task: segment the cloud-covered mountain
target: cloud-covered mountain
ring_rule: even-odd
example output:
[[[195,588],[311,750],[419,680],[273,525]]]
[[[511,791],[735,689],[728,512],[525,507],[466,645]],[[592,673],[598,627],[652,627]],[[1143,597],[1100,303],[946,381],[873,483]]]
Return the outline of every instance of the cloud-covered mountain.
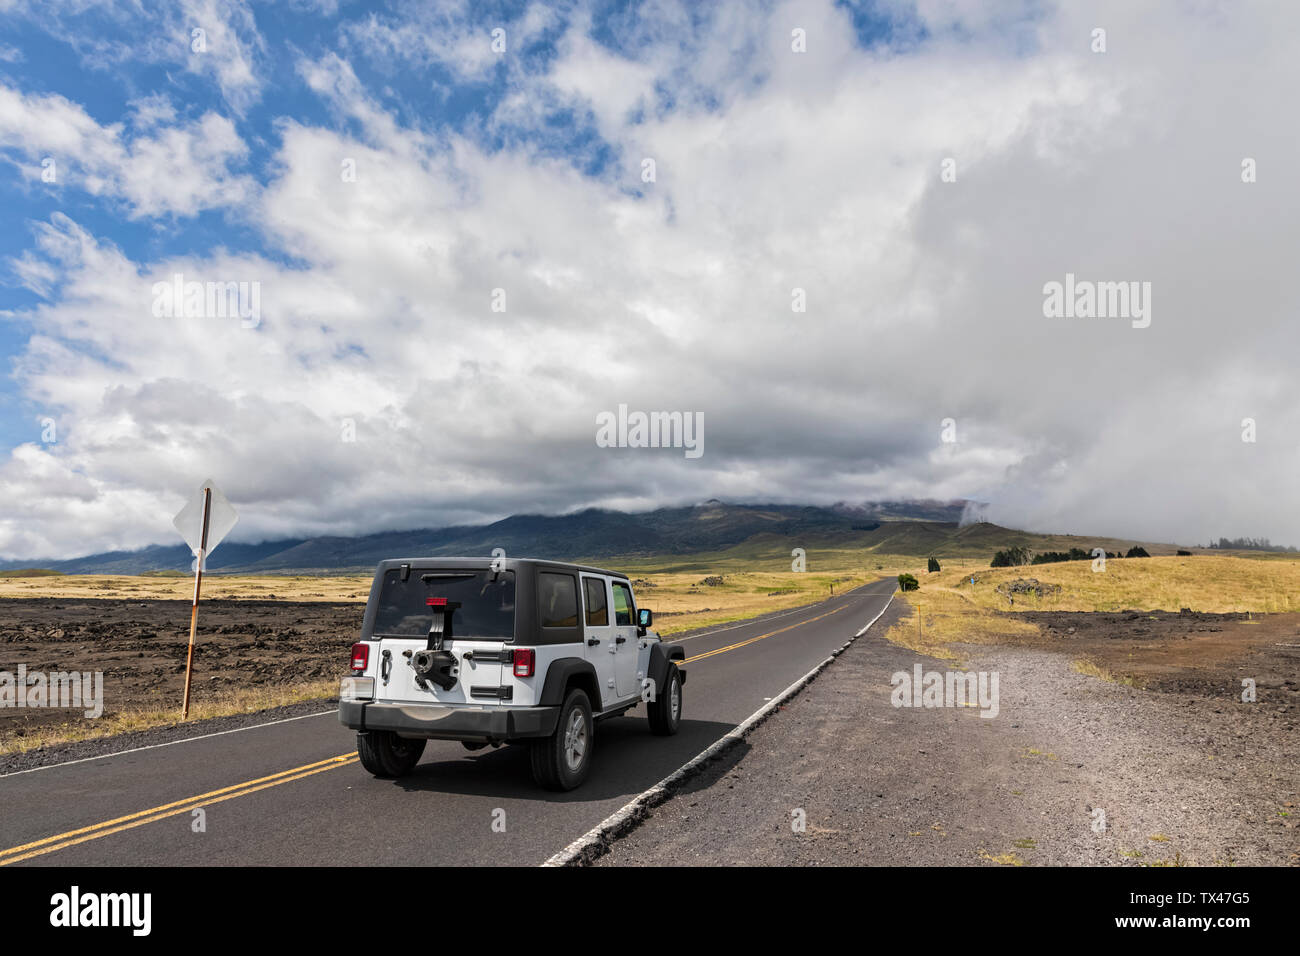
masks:
[[[594,508],[562,516],[519,515],[486,525],[382,532],[353,537],[337,536],[275,540],[252,545],[224,541],[207,562],[210,571],[278,572],[288,570],[332,570],[369,568],[386,558],[421,555],[490,555],[496,547],[511,555],[565,559],[658,554],[686,554],[719,550],[739,545],[757,535],[818,538],[830,535],[849,535],[880,528],[886,511],[891,519],[911,518],[954,522],[962,510],[962,503],[921,502],[913,509],[905,502],[827,508],[783,505],[730,505],[713,499],[700,505],[632,514]],[[68,573],[138,573],[163,570],[188,570],[193,560],[187,545],[154,546],[131,552],[109,552],[72,559],[39,561],[39,566]],[[0,570],[31,566],[31,562],[0,562]]]

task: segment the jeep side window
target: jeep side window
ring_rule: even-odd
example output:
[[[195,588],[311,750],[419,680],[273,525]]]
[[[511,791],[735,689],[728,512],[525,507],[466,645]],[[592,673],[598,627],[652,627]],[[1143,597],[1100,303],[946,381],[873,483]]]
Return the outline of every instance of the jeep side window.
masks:
[[[612,582],[616,626],[630,626],[634,624],[635,614],[630,587],[625,583]]]
[[[594,627],[608,625],[608,610],[605,583],[602,579],[583,577],[586,600],[586,625]]]
[[[578,626],[578,606],[575,580],[572,575],[550,572],[540,572],[539,577],[539,595],[542,627],[561,627],[572,628]]]

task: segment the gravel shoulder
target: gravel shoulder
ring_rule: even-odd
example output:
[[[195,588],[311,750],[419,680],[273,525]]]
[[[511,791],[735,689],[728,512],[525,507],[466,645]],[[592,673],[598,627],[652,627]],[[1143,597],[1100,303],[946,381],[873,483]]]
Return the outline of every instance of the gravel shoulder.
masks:
[[[594,865],[1225,865],[1299,865],[1297,791],[1300,787],[1300,716],[1294,703],[1294,664],[1290,656],[1255,660],[1260,695],[1255,704],[1190,687],[1143,689],[1099,680],[1071,669],[1072,655],[1042,649],[955,645],[967,670],[998,673],[998,716],[985,718],[978,707],[894,707],[891,674],[948,670],[949,664],[885,642],[880,636],[905,610],[896,603],[872,630],[852,644],[800,694],[749,735],[744,745],[714,762],[613,845]],[[796,831],[797,811],[803,811],[804,829]]]

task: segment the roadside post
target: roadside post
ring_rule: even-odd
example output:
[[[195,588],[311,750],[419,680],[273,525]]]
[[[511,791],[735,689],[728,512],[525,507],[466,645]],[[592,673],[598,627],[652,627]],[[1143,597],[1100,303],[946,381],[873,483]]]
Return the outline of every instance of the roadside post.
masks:
[[[193,655],[196,635],[197,615],[203,573],[207,557],[230,531],[238,519],[237,513],[213,482],[209,478],[175,517],[173,523],[194,553],[195,582],[193,595],[182,714],[182,720],[188,719],[191,689]]]

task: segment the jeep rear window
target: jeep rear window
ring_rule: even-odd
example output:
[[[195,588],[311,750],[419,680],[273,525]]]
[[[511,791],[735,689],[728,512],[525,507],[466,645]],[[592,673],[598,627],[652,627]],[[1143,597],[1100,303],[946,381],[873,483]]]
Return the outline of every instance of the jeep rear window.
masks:
[[[514,637],[515,603],[515,579],[513,570],[494,574],[489,570],[463,571],[412,567],[405,583],[398,568],[385,572],[372,634],[381,637],[426,637],[431,623],[433,612],[426,602],[430,598],[441,598],[461,604],[452,615],[452,640],[480,638],[510,640]]]

